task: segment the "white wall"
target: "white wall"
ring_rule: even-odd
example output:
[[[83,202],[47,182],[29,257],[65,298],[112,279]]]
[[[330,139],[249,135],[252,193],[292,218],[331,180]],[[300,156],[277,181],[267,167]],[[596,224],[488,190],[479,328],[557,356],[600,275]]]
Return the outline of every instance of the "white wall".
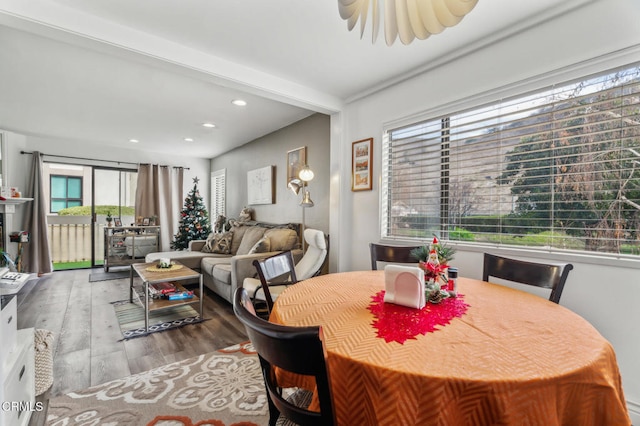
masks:
[[[385,127],[416,120],[416,116],[428,111],[446,111],[448,105],[470,97],[476,97],[478,103],[499,99],[501,87],[518,84],[516,91],[531,90],[557,78],[561,81],[640,60],[640,2],[633,0],[602,0],[590,3],[580,10],[514,34],[460,58],[444,58],[441,65],[410,79],[348,104],[343,112],[332,117],[332,138],[332,148],[341,152],[332,152],[332,205],[339,205],[339,217],[332,218],[331,229],[334,239],[332,262],[337,271],[369,269],[368,242],[380,240],[379,207],[381,136]],[[622,373],[625,395],[635,423],[640,425],[640,341],[637,337],[637,326],[640,322],[640,262],[626,262],[613,261],[597,264],[594,259],[574,257],[570,259],[574,266],[564,291],[561,304],[578,313],[594,325],[614,346]],[[374,136],[374,191],[352,193],[349,188],[351,141]],[[464,276],[480,278],[482,263],[481,247],[474,250],[459,248],[455,261]],[[539,254],[506,252],[523,258],[542,259]]]

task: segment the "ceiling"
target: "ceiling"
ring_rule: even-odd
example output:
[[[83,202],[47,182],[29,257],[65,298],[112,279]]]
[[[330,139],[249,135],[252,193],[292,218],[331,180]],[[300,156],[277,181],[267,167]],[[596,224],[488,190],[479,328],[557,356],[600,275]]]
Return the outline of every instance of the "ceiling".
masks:
[[[329,114],[340,110],[349,102],[470,51],[585,4],[593,0],[556,1],[481,0],[458,25],[431,37],[405,46],[398,40],[389,48],[381,35],[375,44],[371,42],[371,29],[368,24],[362,40],[357,29],[349,33],[346,22],[339,17],[337,1],[255,0],[231,1],[181,0],[0,0],[0,128],[22,134],[63,140],[165,152],[188,149],[191,156],[211,158],[318,112]],[[248,102],[246,107],[235,107],[230,101],[240,98]],[[217,125],[212,129],[202,127],[205,121]],[[133,147],[130,138],[139,140]]]

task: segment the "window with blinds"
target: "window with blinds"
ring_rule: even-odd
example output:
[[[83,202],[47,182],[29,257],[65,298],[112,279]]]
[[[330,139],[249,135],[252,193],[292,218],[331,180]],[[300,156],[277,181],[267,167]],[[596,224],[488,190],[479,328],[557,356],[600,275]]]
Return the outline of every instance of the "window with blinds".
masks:
[[[630,67],[473,109],[449,114],[385,132],[383,149],[383,174],[382,237],[424,240],[434,235],[451,240],[610,253],[640,254],[640,65]]]
[[[221,169],[211,173],[211,197],[212,203],[210,211],[210,216],[214,222],[220,214],[226,216],[226,169]]]

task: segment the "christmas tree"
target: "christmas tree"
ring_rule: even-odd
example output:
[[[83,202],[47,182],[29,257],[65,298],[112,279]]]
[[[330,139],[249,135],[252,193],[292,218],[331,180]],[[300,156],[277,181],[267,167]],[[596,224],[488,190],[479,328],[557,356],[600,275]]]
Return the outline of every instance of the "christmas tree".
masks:
[[[189,193],[185,200],[178,229],[178,233],[174,236],[174,240],[171,244],[171,248],[177,250],[182,250],[187,249],[190,241],[195,240],[205,240],[211,232],[211,228],[208,213],[198,190],[197,185],[199,180],[197,177],[193,179],[194,183],[193,189]]]

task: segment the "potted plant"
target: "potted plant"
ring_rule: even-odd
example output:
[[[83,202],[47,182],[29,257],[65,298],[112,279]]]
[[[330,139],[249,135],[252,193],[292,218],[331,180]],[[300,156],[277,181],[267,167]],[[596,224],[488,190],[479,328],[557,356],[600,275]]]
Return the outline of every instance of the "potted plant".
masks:
[[[112,223],[113,219],[109,210],[106,217],[107,225],[108,227],[112,227]]]

